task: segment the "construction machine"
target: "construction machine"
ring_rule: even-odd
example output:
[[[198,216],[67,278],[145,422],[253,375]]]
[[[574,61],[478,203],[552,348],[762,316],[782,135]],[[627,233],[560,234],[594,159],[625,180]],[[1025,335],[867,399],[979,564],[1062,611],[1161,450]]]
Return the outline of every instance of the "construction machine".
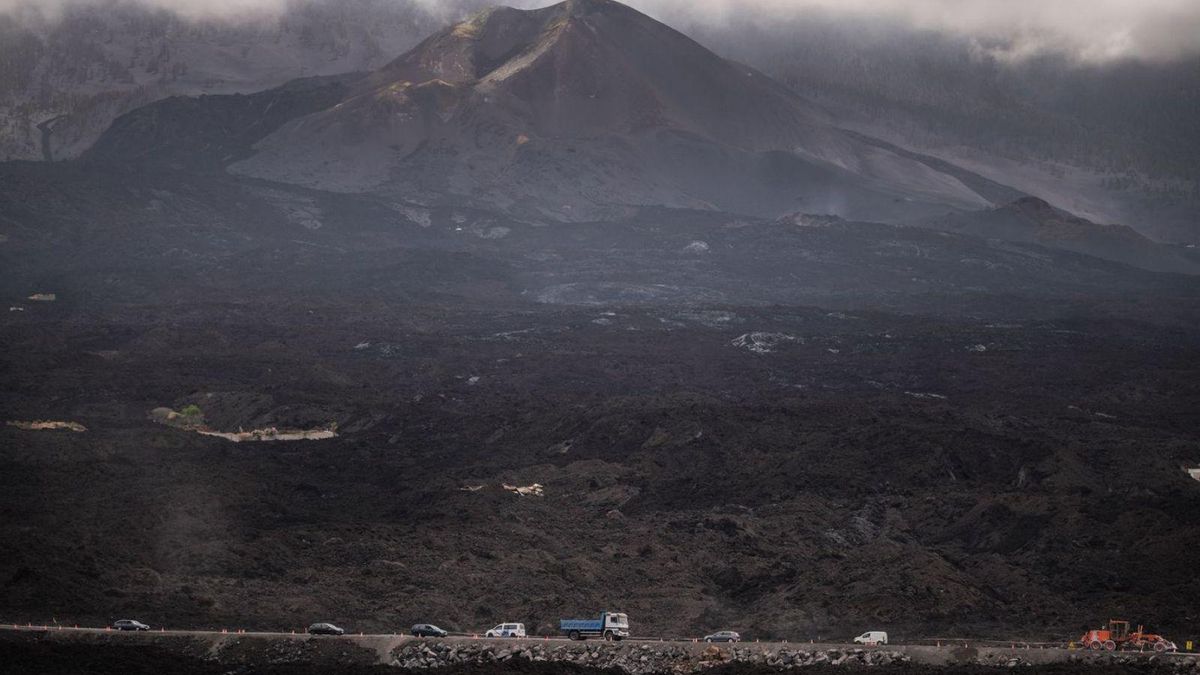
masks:
[[[1146,632],[1143,626],[1139,625],[1136,631],[1130,631],[1130,622],[1122,620],[1110,619],[1104,627],[1089,631],[1080,638],[1080,643],[1083,648],[1094,650],[1116,651],[1117,649],[1142,651],[1149,648],[1158,653],[1176,650],[1176,645],[1160,635]]]

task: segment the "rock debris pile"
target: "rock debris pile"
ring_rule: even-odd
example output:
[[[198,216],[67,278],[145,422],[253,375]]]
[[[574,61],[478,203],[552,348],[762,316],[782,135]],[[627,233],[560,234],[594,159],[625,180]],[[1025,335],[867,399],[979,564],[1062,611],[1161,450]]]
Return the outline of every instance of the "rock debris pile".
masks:
[[[507,645],[490,643],[460,644],[437,642],[415,642],[406,644],[393,651],[392,665],[412,669],[434,668],[466,664],[486,664],[515,660],[561,662],[603,669],[614,668],[633,675],[668,672],[699,672],[720,664],[735,662],[781,668],[798,668],[816,666],[885,666],[909,662],[909,656],[895,651],[857,649],[845,650],[814,650],[782,648],[759,648],[751,646],[709,646],[701,650],[676,645],[666,646],[647,643],[615,646],[603,644]]]

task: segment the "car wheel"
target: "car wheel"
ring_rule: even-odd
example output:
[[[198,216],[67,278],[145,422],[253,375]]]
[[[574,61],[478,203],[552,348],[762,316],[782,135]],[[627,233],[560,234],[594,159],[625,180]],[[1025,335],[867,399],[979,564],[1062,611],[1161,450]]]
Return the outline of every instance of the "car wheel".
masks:
[[[604,636],[605,641],[610,641],[610,642],[614,640],[614,634],[610,631],[605,631]]]

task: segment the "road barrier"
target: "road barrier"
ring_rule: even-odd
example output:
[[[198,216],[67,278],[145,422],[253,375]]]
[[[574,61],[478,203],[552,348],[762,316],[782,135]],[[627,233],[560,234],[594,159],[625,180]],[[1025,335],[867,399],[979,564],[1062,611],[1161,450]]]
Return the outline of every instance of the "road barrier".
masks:
[[[1188,651],[1193,651],[1193,641],[1188,640],[1185,644],[1185,649]]]

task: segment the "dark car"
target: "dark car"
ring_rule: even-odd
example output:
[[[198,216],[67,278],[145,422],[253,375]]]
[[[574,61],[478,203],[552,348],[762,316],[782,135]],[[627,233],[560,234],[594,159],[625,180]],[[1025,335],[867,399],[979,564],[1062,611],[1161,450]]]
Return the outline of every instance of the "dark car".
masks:
[[[720,631],[715,633],[705,636],[704,641],[709,643],[718,642],[741,642],[741,636],[736,631]]]
[[[418,637],[446,637],[448,632],[434,625],[428,624],[417,624],[412,626],[411,631],[411,635]]]
[[[343,635],[345,630],[330,623],[320,622],[322,623],[315,623],[309,626],[308,633],[316,635]]]
[[[127,630],[138,631],[147,631],[151,628],[146,624],[139,621],[128,619],[122,619],[116,621],[112,624],[112,628],[116,630],[127,631]]]

